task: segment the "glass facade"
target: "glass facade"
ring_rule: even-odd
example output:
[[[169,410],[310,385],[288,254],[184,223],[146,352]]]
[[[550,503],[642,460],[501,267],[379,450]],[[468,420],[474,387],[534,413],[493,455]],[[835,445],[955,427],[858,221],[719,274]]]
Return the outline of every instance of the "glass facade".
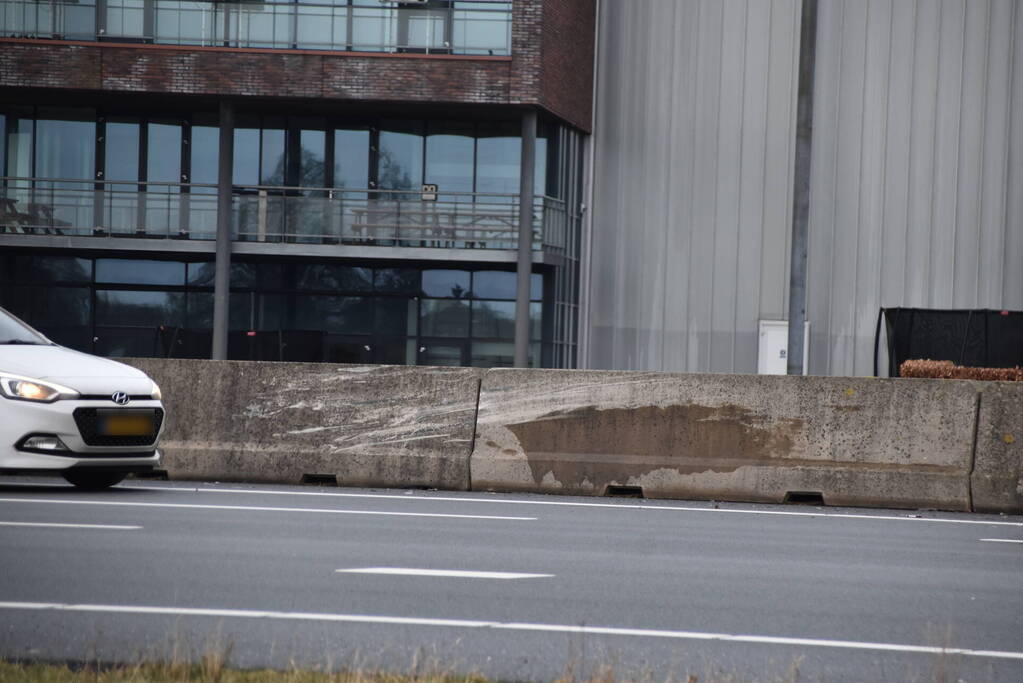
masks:
[[[469,365],[488,367],[512,366],[514,356],[515,272],[479,269],[369,267],[358,263],[261,261],[232,262],[229,310],[229,355],[230,359]],[[160,258],[71,257],[52,252],[17,251],[0,256],[0,304],[59,343],[98,355],[153,357],[209,357],[212,337],[214,263],[207,260],[179,260]],[[552,365],[553,347],[544,341],[545,277],[534,273],[531,290],[531,366]]]
[[[217,0],[0,0],[0,29],[5,36],[75,40],[95,40],[205,46],[487,55],[510,55],[512,2],[508,0],[426,0],[408,3],[373,0],[271,0],[224,2]]]
[[[518,240],[519,122],[287,116],[239,112],[234,136],[232,230],[236,241],[320,244],[326,259],[337,244],[473,249],[515,249]],[[178,115],[0,104],[0,233],[3,243],[20,249],[17,234],[212,240],[216,230],[219,127],[214,113],[202,112]],[[480,266],[465,269],[382,267],[386,249],[372,267],[313,259],[306,263],[239,262],[232,264],[229,355],[234,358],[510,366],[513,357],[515,277],[512,271]],[[55,255],[10,256],[1,274],[4,303],[62,343],[99,354],[209,357],[213,310],[213,267],[207,256],[172,256],[179,246],[167,240],[167,252],[155,258],[59,258]],[[534,278],[531,310],[532,364],[574,368],[578,294],[578,246],[581,194],[581,135],[561,126],[542,125],[538,139],[534,210],[534,249],[558,257],[557,264]]]
[[[242,114],[238,115],[234,132],[232,229],[237,240],[336,244],[341,241],[383,245],[507,249],[517,246],[519,164],[521,147],[518,123],[363,118],[359,121],[322,117]],[[0,128],[7,173],[0,181],[4,199],[12,200],[17,228],[67,235],[134,236],[213,240],[216,226],[219,129],[214,114],[202,113],[171,117],[76,109],[0,105]],[[545,233],[545,212],[561,190],[557,182],[562,165],[579,161],[558,156],[563,127],[543,124],[538,132],[534,199],[535,248],[557,245]]]
[[[341,119],[240,115],[234,133],[233,183],[237,186],[292,186],[326,188],[417,190],[422,183],[436,184],[442,194],[492,193],[518,195],[520,143],[518,122],[501,123],[386,119],[353,124]],[[171,185],[216,183],[219,133],[215,114],[201,113],[175,118],[138,116],[84,109],[0,105],[1,156],[6,176],[71,181],[69,187],[80,187],[84,181],[123,181]],[[537,142],[535,195],[560,196],[549,170],[558,168],[557,147],[547,142],[558,133],[557,127],[541,125]]]

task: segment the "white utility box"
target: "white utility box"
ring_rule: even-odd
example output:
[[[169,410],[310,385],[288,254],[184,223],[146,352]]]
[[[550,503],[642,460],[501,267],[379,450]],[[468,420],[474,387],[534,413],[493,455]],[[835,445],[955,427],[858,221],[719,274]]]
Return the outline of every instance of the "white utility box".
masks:
[[[773,374],[784,375],[787,371],[788,320],[759,320],[758,374]],[[807,375],[810,323],[806,321],[804,327],[803,354],[803,374]]]

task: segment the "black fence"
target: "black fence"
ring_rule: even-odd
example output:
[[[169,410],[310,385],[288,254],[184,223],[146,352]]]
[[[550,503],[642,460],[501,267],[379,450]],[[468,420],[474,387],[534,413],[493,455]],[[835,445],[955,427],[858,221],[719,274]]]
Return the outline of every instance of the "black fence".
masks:
[[[888,377],[899,377],[899,368],[904,361],[912,359],[945,360],[967,367],[1010,367],[1023,366],[1023,312],[1000,310],[946,310],[911,308],[880,308],[875,336],[874,375],[878,375],[878,351],[880,347],[882,326],[886,334],[888,357]]]

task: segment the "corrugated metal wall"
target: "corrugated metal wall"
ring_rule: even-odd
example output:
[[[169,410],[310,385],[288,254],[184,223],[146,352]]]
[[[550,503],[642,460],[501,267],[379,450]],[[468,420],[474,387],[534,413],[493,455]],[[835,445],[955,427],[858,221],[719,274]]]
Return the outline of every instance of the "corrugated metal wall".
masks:
[[[584,358],[587,367],[695,371],[755,372],[758,319],[786,318],[799,0],[602,0],[600,11],[591,239]],[[1016,0],[820,0],[817,52],[807,317],[811,324],[810,371],[816,374],[870,374],[878,306],[1023,308],[1023,6]]]
[[[755,372],[758,318],[782,318],[785,314],[798,36],[798,0],[603,0],[600,4],[590,274],[586,365],[599,368]]]
[[[873,340],[878,306],[912,306],[936,308],[1023,308],[1023,6],[1016,0],[822,0],[819,14],[808,271],[808,318],[811,322],[810,369],[819,374],[872,374]]]

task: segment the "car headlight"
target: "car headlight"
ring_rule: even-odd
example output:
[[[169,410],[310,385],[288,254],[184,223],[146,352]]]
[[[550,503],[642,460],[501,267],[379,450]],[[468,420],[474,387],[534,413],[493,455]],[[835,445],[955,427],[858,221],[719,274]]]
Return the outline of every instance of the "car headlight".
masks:
[[[76,391],[67,387],[51,382],[27,377],[12,375],[0,375],[0,394],[10,399],[50,403],[60,399],[78,398],[80,394]]]
[[[151,398],[155,400],[162,400],[162,393],[160,387],[154,382],[152,382]]]

